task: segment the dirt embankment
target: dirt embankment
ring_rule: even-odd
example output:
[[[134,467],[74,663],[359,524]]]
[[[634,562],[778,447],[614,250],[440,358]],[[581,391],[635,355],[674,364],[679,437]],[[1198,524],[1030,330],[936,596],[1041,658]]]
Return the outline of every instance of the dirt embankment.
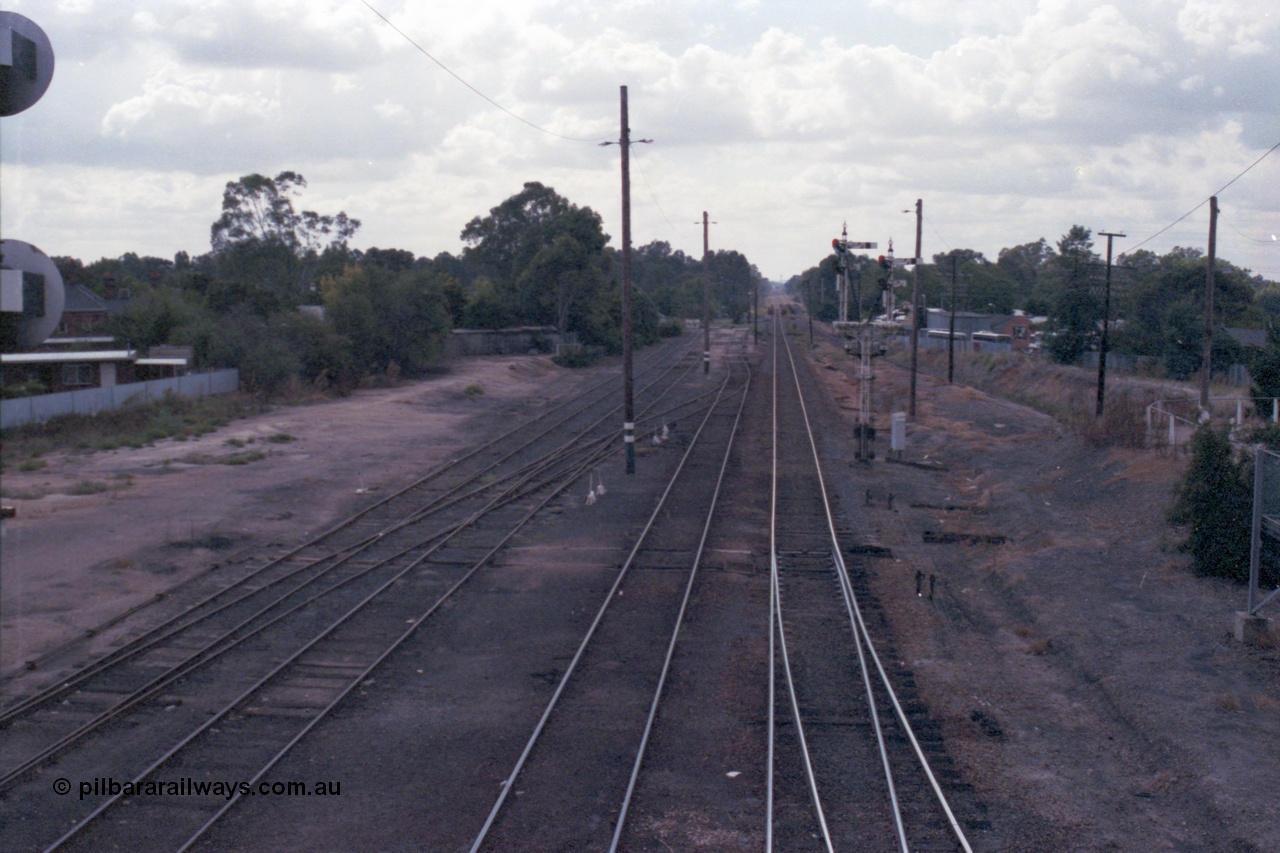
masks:
[[[875,587],[894,624],[894,640],[932,709],[943,719],[949,750],[958,758],[1018,850],[1280,850],[1280,830],[1274,822],[1274,772],[1280,761],[1280,655],[1275,647],[1243,648],[1229,634],[1246,592],[1236,584],[1194,576],[1164,515],[1184,461],[1147,450],[1097,447],[1044,413],[961,385],[949,386],[926,377],[919,380],[916,420],[909,426],[906,461],[926,466],[873,463],[858,486],[871,490],[870,535],[894,555],[875,564]],[[1088,377],[989,360],[966,366],[984,372],[988,386],[1060,406],[1089,392]],[[853,361],[830,345],[814,354],[851,423],[856,414]],[[907,371],[886,363],[876,368],[876,411],[881,423],[908,406]]]

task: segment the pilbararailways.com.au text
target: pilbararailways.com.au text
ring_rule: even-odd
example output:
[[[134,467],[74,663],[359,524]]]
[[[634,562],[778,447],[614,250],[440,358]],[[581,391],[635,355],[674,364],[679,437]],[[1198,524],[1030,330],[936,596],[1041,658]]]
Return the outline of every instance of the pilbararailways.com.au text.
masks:
[[[109,796],[218,796],[230,800],[237,795],[244,796],[340,796],[340,782],[320,781],[311,784],[299,781],[281,782],[245,782],[198,780],[186,777],[173,781],[150,780],[121,782],[109,777],[97,777],[90,781],[82,781],[78,783],[79,798]],[[54,782],[54,792],[63,795],[71,791],[71,781],[61,778]]]

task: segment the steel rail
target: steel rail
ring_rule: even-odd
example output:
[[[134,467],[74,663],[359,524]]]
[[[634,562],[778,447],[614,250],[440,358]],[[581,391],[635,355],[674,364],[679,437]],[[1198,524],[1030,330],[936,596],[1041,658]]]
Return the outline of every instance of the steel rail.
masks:
[[[649,517],[587,630],[512,770],[501,785],[502,789],[470,848],[471,853],[478,853],[505,803],[517,780],[589,645],[649,533],[658,519],[680,475],[697,444],[716,407],[714,403],[709,407]],[[728,374],[718,388],[721,395],[729,382]]]
[[[778,460],[778,428],[776,416],[778,395],[777,390],[777,364],[778,336],[775,332],[773,343],[774,363],[774,381],[773,474],[771,482],[771,597],[776,604],[771,617],[771,633],[776,628],[778,648],[781,654],[787,692],[793,716],[797,740],[801,753],[805,776],[824,844],[829,853],[834,853],[834,847],[821,798],[805,732],[788,650],[782,609],[780,575],[778,567],[777,528]],[[771,706],[776,703],[776,695],[771,692],[770,699]],[[783,338],[790,359],[790,350],[783,334]],[[803,400],[797,381],[797,395]],[[775,314],[775,325],[779,319]]]
[[[230,591],[249,582],[267,570],[320,543],[348,527],[367,515],[444,474],[542,420],[560,413],[564,408],[606,387],[612,392],[613,378],[609,377],[558,403],[556,407],[518,424],[513,428],[464,454],[441,464],[402,488],[372,503],[260,567],[253,573],[209,595],[172,617],[90,664],[89,668],[100,662],[128,655],[133,645],[225,595]],[[162,595],[130,608],[87,630],[82,634],[24,663],[0,676],[0,683],[6,682],[84,641],[144,608],[153,605],[168,595]],[[569,420],[605,399],[608,394],[589,402],[577,412],[566,415],[550,427],[445,493],[445,495],[480,478],[513,455]],[[86,667],[49,690],[62,689],[77,683],[73,680],[93,671]],[[659,350],[647,359],[644,369],[654,366],[662,366],[666,350]],[[679,366],[680,359],[674,359],[644,390],[652,386],[659,379]],[[11,718],[16,705],[0,711],[0,725]],[[205,575],[207,570],[173,588],[179,588]],[[330,559],[344,552],[340,550],[321,559]],[[283,578],[308,569],[309,565],[298,569]],[[29,703],[34,697],[30,697],[18,704]],[[679,346],[671,346],[670,350],[678,350]],[[347,547],[359,547],[360,542]],[[377,533],[369,538],[376,539]]]
[[[415,630],[469,579],[529,521],[538,510],[617,450],[610,437],[596,443],[593,452],[578,455],[579,464],[560,471],[555,479],[527,486],[521,494],[514,494],[530,483],[532,474],[508,491],[508,501],[523,496],[548,485],[555,485],[554,489],[540,500],[520,520],[493,548],[416,620],[411,627],[390,647],[384,650],[362,675],[351,681],[321,714],[326,714]],[[379,594],[426,559],[425,553],[369,595],[330,627],[294,653],[210,720],[189,734],[136,778],[134,782],[141,782],[147,776],[209,728],[212,723],[223,718],[245,700],[359,611]],[[104,803],[48,849],[54,849],[81,831],[115,803],[119,798],[114,798]],[[272,761],[272,765],[287,752],[312,728],[319,718],[314,718],[310,724],[284,747]],[[667,389],[643,411],[646,416],[659,405],[671,388]],[[269,765],[260,771],[255,780],[270,769]],[[197,835],[218,819],[216,815]]]
[[[970,845],[943,792],[916,737],[881,661],[866,625],[842,555],[821,463],[794,361],[787,342],[788,353],[799,396],[823,503],[826,523],[831,540],[831,549],[858,653],[860,665],[891,796],[900,849],[908,853],[909,846],[897,799],[897,795],[871,687],[872,681],[865,662],[863,644],[871,658],[896,717],[912,748],[920,767],[949,823],[953,835],[966,853],[972,853]]]
[[[449,598],[469,580],[546,504],[585,473],[589,464],[541,500],[487,553],[425,611],[386,648],[356,677],[348,680],[347,686],[306,724],[247,784],[255,784],[321,720],[325,717],[380,664],[406,640]],[[323,631],[294,652],[187,735],[133,778],[130,784],[135,787],[176,755],[260,690],[282,672],[359,612],[378,595],[390,588],[406,573],[419,565],[422,560],[416,560],[410,566],[385,582]],[[46,848],[45,853],[50,853],[78,834],[125,796],[123,792],[109,798],[72,828]],[[232,803],[240,800],[238,789],[236,794],[182,846],[184,851],[226,813]]]
[[[365,538],[289,571],[268,583],[213,606],[213,602],[259,578],[266,572],[347,527],[373,510],[415,489],[449,469],[552,413],[545,413],[471,452],[442,466],[396,493],[353,515],[316,537],[275,558],[254,572],[221,589],[86,666],[59,682],[0,711],[0,725],[61,696],[95,675],[139,655],[171,637],[319,566],[329,560],[335,561],[332,566],[284,593],[275,601],[280,601],[308,585],[319,581],[330,571],[395,531],[476,494],[495,487],[564,450],[574,448],[579,441],[607,420],[621,406],[615,406],[547,455],[502,478],[460,496],[456,494],[572,418],[586,412],[586,408],[566,416],[467,479],[449,489],[409,516],[399,519]],[[679,365],[677,360],[640,391],[646,391]],[[201,608],[209,608],[199,615],[194,614]],[[600,403],[599,398],[588,405]],[[580,399],[585,393],[570,399]]]
[[[326,716],[382,662],[419,628],[423,622],[481,569],[522,527],[543,506],[572,483],[572,478],[546,497],[527,513],[521,523],[514,528],[461,578],[439,598],[407,629],[355,678],[349,679],[346,687],[319,712],[263,767],[247,782],[251,785],[256,783],[322,719]],[[421,564],[417,560],[405,570],[387,581],[331,625],[268,672],[199,726],[130,780],[135,787],[195,740],[250,698],[304,654],[309,651],[359,612],[384,590],[390,588],[404,574]],[[49,853],[76,836],[122,798],[124,793],[113,795],[45,849]],[[183,845],[182,849],[186,849],[199,838],[224,814],[233,802],[239,802],[238,789],[236,795],[190,838]]]
[[[866,698],[889,795],[896,833],[901,853],[910,853],[895,784],[878,712],[878,708],[865,658],[862,639],[855,625],[852,633],[859,663],[861,681],[866,691]],[[812,427],[791,348],[788,341],[784,341],[807,438],[810,447],[828,530],[831,537],[832,548],[838,559],[838,540]],[[851,598],[848,579],[843,573],[843,561],[838,561],[837,572],[841,594],[852,625],[854,604]]]
[[[563,452],[572,440],[549,454],[551,462],[526,466],[524,476],[515,484],[464,519],[421,541],[409,545],[356,573],[313,593],[250,630],[235,636],[265,614],[275,609],[289,596],[322,579],[354,555],[345,556],[319,576],[265,604],[258,610],[146,683],[103,712],[0,776],[0,788],[4,788],[34,767],[63,751],[69,746],[196,669],[210,663],[324,596],[363,578],[429,543],[434,543],[412,563],[394,576],[392,582],[402,577],[446,544],[454,536],[492,511],[556,481],[559,474],[541,482],[533,479],[566,459]],[[585,453],[579,453],[582,462],[565,487],[610,454],[613,436],[606,436],[588,445]],[[663,393],[641,414],[646,414],[662,400]],[[175,631],[159,639],[166,639]]]
[[[415,551],[428,542],[433,543],[409,564],[376,589],[375,595],[416,568],[458,534],[493,510],[530,493],[525,488],[532,478],[532,474],[451,527],[422,542],[407,546],[350,576],[313,593],[244,632],[240,632],[280,605],[285,597],[269,602],[260,609],[135,690],[110,707],[0,776],[0,790],[8,786],[28,771],[60,753],[70,746],[197,669],[209,664],[280,622],[339,589],[369,576],[400,558]],[[581,472],[597,463],[597,455],[592,455],[564,486],[581,477]],[[558,475],[547,481],[533,484],[532,492],[563,478]],[[361,602],[359,606],[369,603],[370,598]],[[352,610],[340,622],[354,614]]]
[[[579,479],[599,461],[593,459],[580,467],[573,476],[565,479],[561,485],[541,500],[492,548],[426,610],[387,648],[357,676],[351,679],[346,687],[320,711],[283,747],[265,763],[247,783],[252,787],[296,746],[315,726],[344,700],[356,686],[364,682],[383,661],[412,636],[423,623],[478,572],[543,507]],[[184,853],[224,816],[242,798],[238,789],[233,798],[229,800],[212,816],[178,849],[177,853]],[[609,448],[603,457],[617,452],[617,448]]]
[[[691,565],[690,573],[675,621],[648,715],[619,812],[609,849],[610,853],[616,853],[626,821],[660,703],[664,695],[665,685],[679,640],[681,630],[717,507],[719,498],[752,380],[750,366],[744,360],[746,375],[730,435],[727,441],[703,528]]]
[[[770,509],[770,578],[768,623],[769,627],[769,653],[767,733],[766,813],[765,853],[773,853],[774,774],[775,766],[776,716],[775,712],[776,678],[776,637],[775,622],[778,605],[775,582],[778,573],[777,556],[777,496],[778,458],[777,425],[778,419],[777,396],[777,354],[776,339],[778,331],[777,315],[770,309],[773,329],[771,380],[772,378],[771,476]]]

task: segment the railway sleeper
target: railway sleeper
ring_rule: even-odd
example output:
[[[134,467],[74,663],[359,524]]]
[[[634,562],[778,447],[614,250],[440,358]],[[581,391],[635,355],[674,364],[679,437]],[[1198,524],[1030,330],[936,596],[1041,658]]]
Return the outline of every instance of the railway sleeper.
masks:
[[[934,544],[967,544],[976,545],[985,544],[994,545],[1005,544],[1010,540],[1007,536],[998,534],[981,534],[957,532],[943,532],[927,530],[922,533],[923,542]]]
[[[311,719],[319,714],[321,707],[315,706],[251,705],[242,709],[241,714],[246,717],[264,717],[302,719]]]

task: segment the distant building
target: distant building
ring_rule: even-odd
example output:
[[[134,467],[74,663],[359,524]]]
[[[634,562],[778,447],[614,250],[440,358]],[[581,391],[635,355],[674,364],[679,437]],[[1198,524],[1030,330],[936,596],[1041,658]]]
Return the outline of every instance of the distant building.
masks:
[[[135,381],[136,350],[89,350],[76,352],[37,352],[0,354],[0,384],[7,386],[19,386],[33,381],[41,383],[49,393],[96,387],[108,387]]]
[[[61,319],[54,333],[59,337],[84,338],[101,334],[107,327],[110,317],[106,301],[99,295],[82,284],[76,284],[67,286],[64,306]]]
[[[99,387],[183,376],[188,373],[192,355],[192,347],[154,347],[144,356],[134,350],[117,349],[67,350],[45,345],[42,352],[0,354],[0,385],[16,386],[36,381],[49,393]]]
[[[1266,333],[1265,329],[1253,329],[1226,327],[1225,331],[1242,346],[1247,348],[1252,347],[1258,349],[1263,349],[1266,345]]]
[[[954,321],[954,329],[957,342],[963,339],[967,343],[965,349],[969,351],[1001,351],[1030,352],[1035,326],[1033,319],[1019,310],[1010,315],[998,315],[961,311],[956,311]],[[951,318],[950,311],[938,308],[927,309],[926,326],[928,330],[945,333],[950,330]],[[945,342],[946,335],[942,334],[934,337]]]

